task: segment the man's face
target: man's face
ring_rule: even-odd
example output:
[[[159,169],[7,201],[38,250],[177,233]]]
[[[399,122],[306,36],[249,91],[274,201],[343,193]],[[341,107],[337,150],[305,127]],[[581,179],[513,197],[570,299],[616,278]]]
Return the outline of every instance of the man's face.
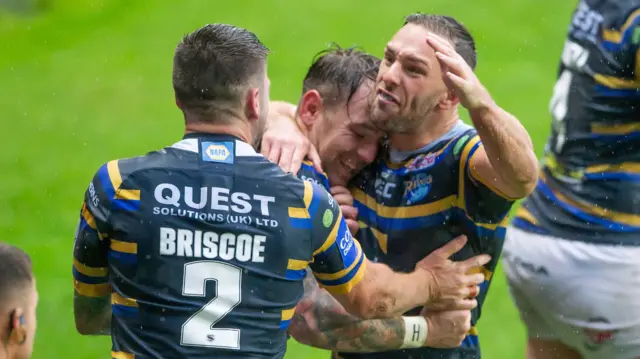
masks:
[[[311,130],[317,140],[317,149],[320,155],[323,167],[327,173],[331,185],[344,185],[367,165],[373,161],[377,154],[379,143],[384,134],[373,126],[370,120],[369,98],[374,86],[373,81],[365,80],[346,105],[342,105],[335,108],[326,109],[320,119],[316,122]]]
[[[398,31],[387,45],[376,81],[376,90],[373,97],[371,116],[376,126],[391,133],[406,133],[418,127],[427,115],[436,108],[439,102],[447,98],[447,88],[443,79],[442,70],[433,50],[427,43],[428,30],[419,25],[407,24]]]

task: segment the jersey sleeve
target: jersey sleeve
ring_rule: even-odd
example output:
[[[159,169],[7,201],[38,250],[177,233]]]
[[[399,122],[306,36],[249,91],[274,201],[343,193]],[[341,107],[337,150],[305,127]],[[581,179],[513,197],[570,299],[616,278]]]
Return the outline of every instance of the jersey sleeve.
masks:
[[[343,217],[339,206],[326,190],[319,185],[309,181],[304,181],[304,200],[311,222],[312,230],[313,262],[309,265],[320,286],[335,294],[347,294],[363,278],[365,269],[365,257],[360,245],[352,236]]]
[[[108,255],[109,245],[108,241],[109,225],[108,219],[109,217],[112,197],[108,194],[110,183],[106,185],[102,182],[108,179],[107,165],[103,165],[97,172],[90,183],[84,195],[84,200],[81,207],[79,221],[76,232],[73,256],[73,273],[75,290],[82,296],[93,297],[101,297],[111,294],[111,287],[108,281]]]
[[[509,211],[516,200],[504,194],[488,181],[480,179],[470,162],[482,146],[479,136],[475,133],[460,139],[466,142],[460,145],[461,150],[459,168],[459,190],[458,207],[462,209],[468,227],[475,232],[481,240],[480,245],[484,247],[478,250],[486,251],[488,246],[497,239],[499,243],[504,238]]]

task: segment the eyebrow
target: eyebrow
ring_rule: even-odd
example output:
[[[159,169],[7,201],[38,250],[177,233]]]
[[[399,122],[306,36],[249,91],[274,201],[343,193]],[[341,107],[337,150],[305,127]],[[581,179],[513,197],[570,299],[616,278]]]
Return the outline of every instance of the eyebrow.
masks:
[[[400,54],[399,56],[403,58],[404,60],[412,62],[416,62],[424,65],[430,68],[430,62],[425,58],[411,54]],[[388,44],[385,49],[385,53],[389,53],[393,55],[397,55],[397,50],[393,48],[392,44]]]

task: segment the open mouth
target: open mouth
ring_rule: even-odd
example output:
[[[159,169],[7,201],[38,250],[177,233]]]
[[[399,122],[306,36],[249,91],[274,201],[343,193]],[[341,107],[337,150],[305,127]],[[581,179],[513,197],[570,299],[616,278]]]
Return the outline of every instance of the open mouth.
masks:
[[[390,104],[394,104],[399,105],[399,101],[390,93],[387,91],[382,89],[378,89],[377,92],[377,96],[379,100],[385,103]]]

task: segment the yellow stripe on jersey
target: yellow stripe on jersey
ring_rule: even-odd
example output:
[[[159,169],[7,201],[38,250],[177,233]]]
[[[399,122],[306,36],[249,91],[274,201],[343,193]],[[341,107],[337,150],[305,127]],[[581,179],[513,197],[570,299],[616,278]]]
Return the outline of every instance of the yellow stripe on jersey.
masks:
[[[602,165],[598,165],[590,166],[585,169],[585,173],[596,173],[617,172],[621,172],[625,173],[636,174],[640,173],[640,163],[629,162],[625,162],[620,164]]]
[[[313,162],[309,160],[303,160],[302,163],[306,165],[314,168],[315,171],[315,168]],[[325,177],[327,177],[327,173],[323,171],[322,173],[319,173],[320,174],[324,176]],[[316,173],[318,173],[318,172],[316,170]]]
[[[136,300],[129,298],[124,297],[120,295],[117,293],[113,292],[111,295],[111,304],[114,305],[120,305],[130,307],[138,307],[138,304]]]
[[[74,259],[73,264],[74,268],[80,273],[87,276],[92,277],[106,277],[108,274],[108,268],[104,267],[90,267],[85,265],[81,263],[76,259]]]
[[[612,29],[603,29],[602,36],[604,40],[620,44],[623,38],[622,36],[625,31],[632,25],[638,16],[640,16],[640,8],[632,13],[630,15],[625,22],[619,31]]]
[[[470,152],[475,144],[479,142],[480,138],[476,135],[464,146],[459,163],[459,184],[458,193],[457,204],[459,208],[466,212],[465,189],[465,183],[466,173],[465,168]]]
[[[91,228],[97,231],[97,227],[95,218],[88,209],[86,205],[86,202],[83,202],[82,205],[81,214],[83,218],[89,226]]]
[[[289,207],[288,209],[288,213],[289,217],[293,218],[306,219],[310,219],[309,213],[308,212],[306,208],[301,208]]]
[[[373,227],[369,227],[365,222],[359,221],[359,226],[362,230],[363,229],[369,228],[376,239],[378,243],[381,250],[386,254],[387,252],[388,235]]]
[[[135,355],[134,354],[118,351],[112,351],[111,354],[112,359],[135,359]]]
[[[282,310],[281,317],[281,321],[283,321],[290,320],[293,316],[295,312],[295,306],[294,308]]]
[[[635,226],[640,226],[640,215],[629,214],[612,211],[607,209],[570,199],[562,193],[556,191],[550,186],[548,186],[550,191],[555,195],[558,200],[565,203],[578,208],[586,213],[626,225]],[[543,182],[547,183],[546,175],[541,172],[540,178]]]
[[[525,220],[530,223],[534,225],[538,225],[538,221],[537,220],[525,207],[521,206],[520,206],[518,210],[516,212],[516,217],[518,217]]]
[[[118,164],[118,160],[114,160],[107,163],[108,174],[115,192],[115,199],[132,200],[140,200],[140,190],[119,189],[122,183],[122,179]]]
[[[314,271],[314,276],[318,279],[323,281],[336,280],[344,277],[350,273],[359,263],[362,258],[361,258],[364,254],[358,241],[354,239],[354,245],[359,249],[359,253],[355,260],[351,264],[348,268],[342,269],[341,271],[334,273],[315,273]]]
[[[620,124],[611,124],[595,123],[591,125],[591,129],[592,133],[596,134],[607,135],[623,135],[639,131],[640,129],[640,123],[636,123]]]
[[[287,269],[290,270],[302,270],[307,268],[310,262],[306,261],[293,259],[289,259],[288,262]]]
[[[478,331],[476,327],[474,326],[475,327],[471,327],[467,334],[468,335],[472,335],[476,336],[478,335]]]
[[[304,219],[310,219],[309,209],[313,196],[313,189],[312,185],[310,181],[303,181],[304,185],[304,192],[303,196],[304,208],[296,207],[288,207],[288,213],[289,217],[293,218]]]
[[[337,212],[339,213],[337,219],[334,223],[333,227],[329,235],[323,245],[318,249],[314,252],[312,256],[315,258],[317,254],[324,252],[328,249],[336,242],[338,230],[339,230],[340,224],[343,219],[343,216],[341,211]],[[309,181],[304,181],[307,182]]]
[[[135,254],[137,254],[137,243],[125,242],[111,239],[110,244],[110,248],[115,251],[126,253]]]
[[[77,280],[74,280],[74,287],[77,293],[82,296],[89,297],[102,297],[106,296],[110,294],[112,289],[110,283],[94,284],[89,284],[83,283]]]
[[[320,286],[328,291],[333,294],[346,294],[350,292],[364,277],[366,269],[366,265],[367,261],[365,256],[355,275],[346,283],[335,286],[325,286],[320,282],[318,282]],[[358,241],[353,242],[360,248]],[[361,253],[363,251],[360,249]]]
[[[357,188],[353,188],[351,192],[355,200],[356,200],[372,210],[380,216],[390,218],[409,218],[422,217],[436,214],[453,207],[456,201],[456,195],[452,195],[431,203],[413,206],[395,207],[389,207],[377,203],[375,199],[371,197],[361,190]]]

